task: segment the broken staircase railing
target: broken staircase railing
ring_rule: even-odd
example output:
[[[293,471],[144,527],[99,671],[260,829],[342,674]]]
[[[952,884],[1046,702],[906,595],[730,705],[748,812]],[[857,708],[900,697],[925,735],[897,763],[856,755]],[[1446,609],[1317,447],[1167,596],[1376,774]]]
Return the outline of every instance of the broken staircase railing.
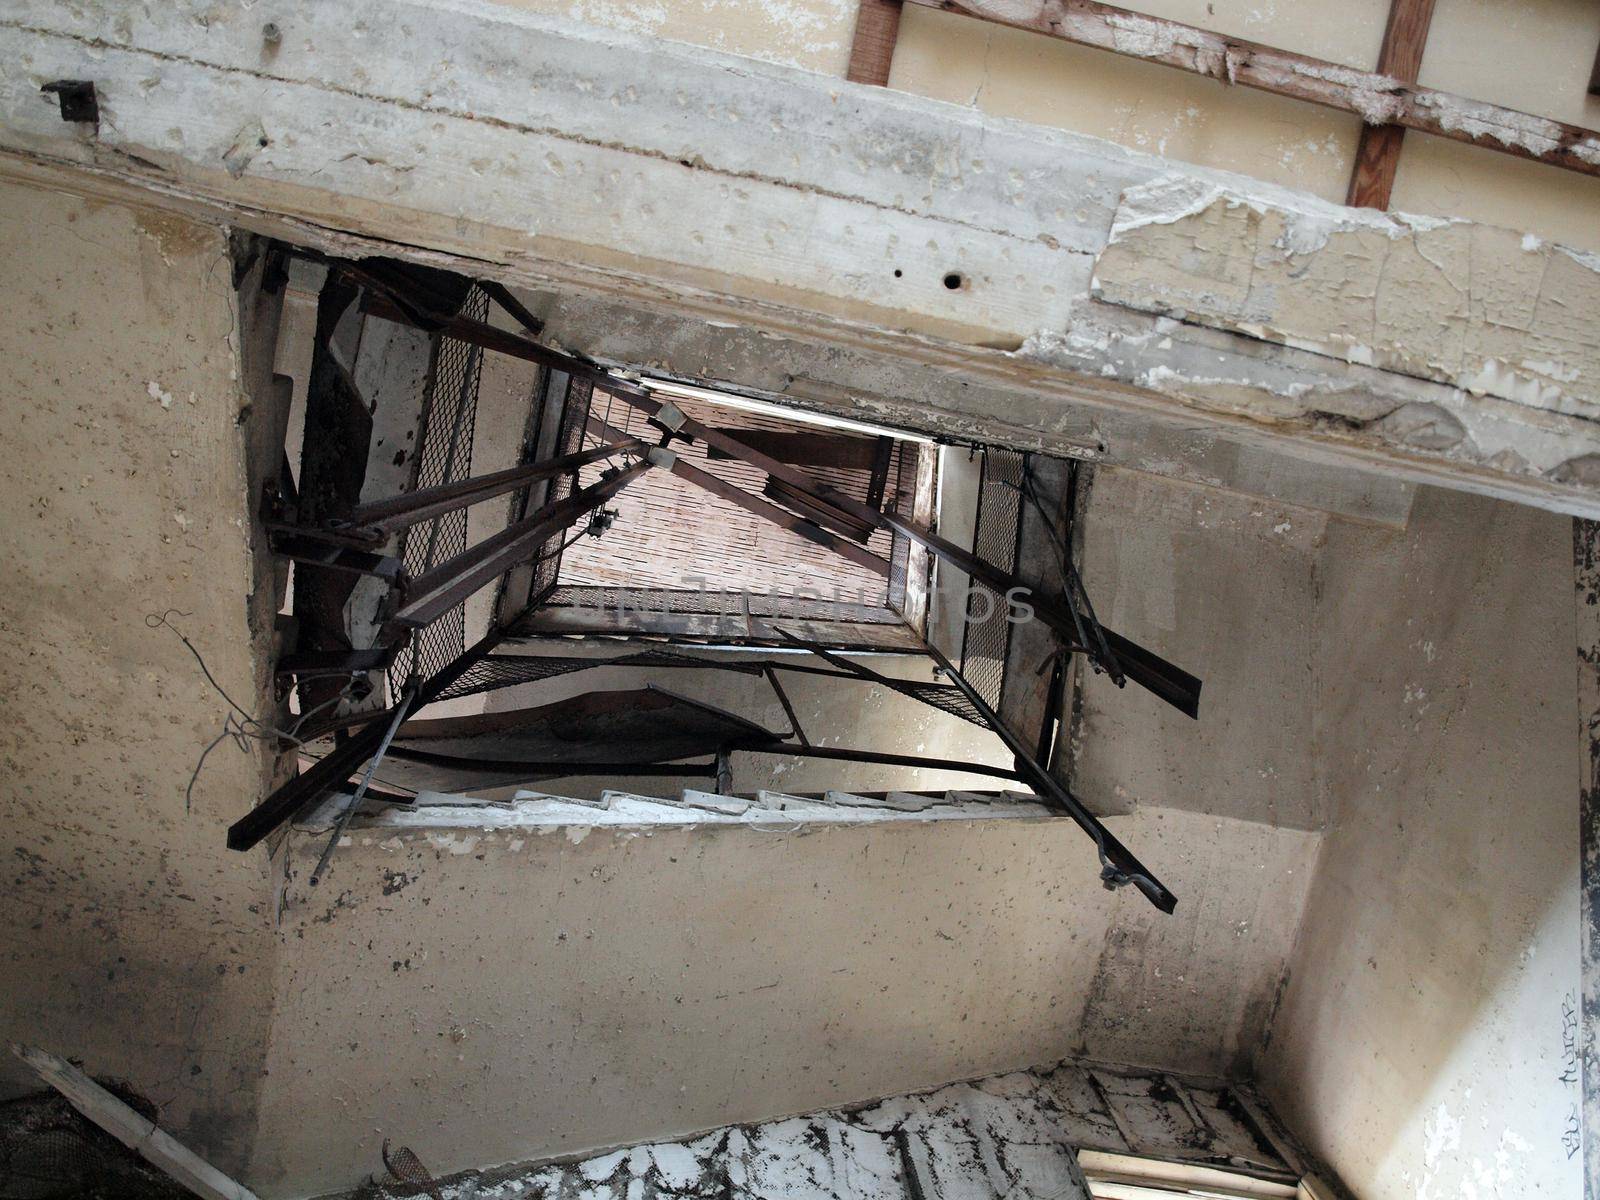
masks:
[[[1101,865],[1102,879],[1110,889],[1131,883],[1158,908],[1170,914],[1176,906],[1176,897],[1063,785],[1034,758],[1033,753],[934,644],[923,643],[928,654],[1013,754],[1016,766],[1016,777],[1027,783],[1041,799],[1075,821],[1094,840]],[[893,687],[893,683],[864,666],[773,626],[786,641],[865,681]]]
[[[1095,621],[1081,588],[1062,603],[1034,595],[1019,579],[895,512],[883,510],[814,481],[803,472],[693,418],[595,364],[469,317],[430,311],[417,303],[403,267],[379,260],[335,265],[375,294],[374,312],[588,380],[666,430],[667,440],[629,468],[611,470],[596,484],[545,508],[410,582],[396,559],[371,553],[345,529],[276,529],[275,548],[324,566],[379,575],[391,581],[402,598],[386,629],[422,627],[516,563],[528,560],[552,533],[567,529],[654,464],[878,572],[884,561],[823,526],[859,532],[882,527],[903,535],[1003,596],[1022,589],[1035,615],[1057,632],[1069,652],[1085,654],[1120,686],[1129,678],[1190,717],[1197,717],[1201,680]],[[927,651],[1015,756],[1021,777],[1080,824],[1096,843],[1108,887],[1132,882],[1158,907],[1170,912],[1176,900],[1031,754],[1028,749],[934,646]],[[248,849],[328,789],[340,784],[378,751],[396,711],[390,710],[369,721],[310,769],[278,790],[228,831],[230,848]],[[406,497],[366,509],[367,529],[378,531],[419,511],[432,515],[524,485],[505,473]],[[671,437],[693,439],[765,472],[782,506],[751,496],[684,462],[670,449]],[[464,675],[502,636],[496,630],[415,690],[415,709],[424,708]],[[591,460],[640,447],[603,422],[590,421],[590,431],[612,439]],[[538,321],[499,285],[489,293],[531,333],[538,332]],[[843,659],[828,659],[859,677],[862,672]]]

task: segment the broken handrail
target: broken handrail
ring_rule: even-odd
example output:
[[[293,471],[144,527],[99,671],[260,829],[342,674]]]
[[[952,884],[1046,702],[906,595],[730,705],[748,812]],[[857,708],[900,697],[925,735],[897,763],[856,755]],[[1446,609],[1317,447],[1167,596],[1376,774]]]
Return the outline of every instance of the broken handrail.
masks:
[[[1031,751],[933,643],[924,641],[924,648],[934,661],[1013,754],[1017,770],[1013,776],[1029,784],[1039,796],[1074,820],[1095,842],[1102,869],[1102,880],[1109,889],[1132,883],[1159,909],[1170,914],[1176,906],[1176,897],[1065,787],[1038,763]],[[786,640],[863,679],[882,681],[878,674],[774,625],[774,629]]]
[[[1157,909],[1170,914],[1176,907],[1176,897],[1063,785],[1038,763],[1029,749],[936,646],[925,642],[928,653],[1013,753],[1022,778],[1040,794],[1053,800],[1095,841],[1101,864],[1101,876],[1106,888],[1113,889],[1132,883]]]
[[[363,765],[383,741],[394,708],[370,715],[363,725],[316,763],[279,787],[238,820],[227,831],[227,848],[242,851],[251,849],[322,794],[340,784]],[[485,636],[422,684],[411,707],[418,711],[432,703],[505,638],[502,630],[492,628]]]

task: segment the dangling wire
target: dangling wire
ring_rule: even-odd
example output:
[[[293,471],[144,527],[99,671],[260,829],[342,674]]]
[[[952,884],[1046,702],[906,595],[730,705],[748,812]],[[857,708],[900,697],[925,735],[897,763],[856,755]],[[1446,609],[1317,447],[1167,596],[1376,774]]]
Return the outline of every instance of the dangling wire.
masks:
[[[146,626],[152,630],[164,627],[172,631],[194,658],[205,679],[232,711],[225,714],[221,730],[200,754],[185,789],[185,812],[192,812],[192,793],[209,755],[225,740],[231,740],[242,752],[249,753],[250,742],[286,742],[297,748],[304,744],[297,735],[308,720],[349,697],[353,686],[349,682],[334,697],[301,714],[287,732],[257,718],[235,701],[218,682],[192,641],[170,620],[170,616],[188,617],[194,614],[174,609],[168,609],[160,614],[147,614],[144,619]]]

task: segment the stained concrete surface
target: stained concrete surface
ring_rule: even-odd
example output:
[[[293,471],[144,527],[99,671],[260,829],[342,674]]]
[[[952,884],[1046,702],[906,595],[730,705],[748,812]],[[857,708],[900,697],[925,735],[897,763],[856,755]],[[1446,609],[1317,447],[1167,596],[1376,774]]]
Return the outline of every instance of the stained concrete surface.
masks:
[[[286,849],[280,969],[255,1188],[272,1197],[347,1188],[373,1162],[382,1136],[402,1137],[436,1172],[573,1154],[920,1088],[1076,1053],[1226,1076],[1244,1061],[1272,1004],[1314,855],[1315,836],[1218,818],[1149,809],[1111,824],[1183,899],[1176,916],[1160,915],[1135,891],[1104,892],[1090,842],[1069,822],[970,821],[817,828],[789,834],[741,826],[659,831],[361,828],[317,889],[305,884],[324,838],[297,834]]]
[[[1331,817],[1282,1001],[1262,1065],[1268,1092],[1288,1121],[1358,1195],[1373,1199],[1581,1195],[1580,1161],[1573,1146],[1578,1098],[1574,1013],[1578,983],[1577,732],[1571,523],[1527,510],[1424,491],[1404,534],[1330,525],[1318,633],[1320,782]]]
[[[273,11],[153,9],[130,21],[118,5],[29,7],[23,24],[0,24],[0,47],[27,70],[0,94],[0,140],[16,160],[46,174],[65,161],[229,222],[351,247],[333,228],[463,257],[514,284],[562,284],[698,309],[711,318],[840,346],[873,346],[904,362],[942,364],[972,382],[996,382],[1047,400],[1030,436],[1054,439],[1069,408],[1133,415],[1143,426],[1202,424],[1234,444],[1275,445],[1303,459],[1377,466],[1401,476],[1595,512],[1600,428],[1583,415],[1541,408],[1537,424],[1513,420],[1525,411],[1447,384],[1094,303],[1088,284],[1125,190],[1172,179],[1226,187],[1276,207],[1335,209],[1314,197],[1071,134],[709,51],[556,23],[504,7],[394,0],[361,14],[277,0]],[[67,128],[37,97],[46,80],[92,76],[103,83],[109,119],[92,138]],[[1381,419],[1414,403],[1449,410],[1470,435],[1447,447],[1417,436],[1412,421]],[[1448,279],[1414,276],[1416,309],[1426,312],[1452,291]],[[291,31],[263,62],[263,16]],[[1587,280],[1545,295],[1552,305],[1581,301]],[[1006,418],[992,408],[958,415],[981,428]]]
[[[1142,803],[1212,813],[1289,829],[1320,830],[1325,816],[1317,782],[1319,748],[1313,733],[1317,708],[1316,619],[1320,568],[1329,521],[1325,514],[1213,488],[1183,486],[1136,472],[1100,469],[1095,474],[1083,522],[1083,577],[1103,621],[1203,679],[1199,720],[1190,719],[1133,685],[1119,690],[1105,675],[1081,673],[1080,719],[1073,734],[1073,786],[1096,811],[1117,812]]]
[[[165,1125],[227,1170],[242,1168],[252,1141],[273,980],[270,892],[264,859],[232,855],[223,846],[224,828],[262,788],[268,763],[256,748],[217,747],[185,808],[185,786],[204,746],[218,736],[228,707],[171,630],[146,623],[164,613],[191,637],[221,686],[254,712],[264,679],[271,606],[251,567],[244,439],[253,421],[242,385],[240,321],[225,233],[170,215],[0,183],[0,274],[8,283],[7,321],[0,323],[0,388],[5,414],[0,473],[0,543],[8,563],[0,592],[0,718],[6,781],[0,852],[10,867],[0,911],[0,1039],[41,1045],[127,1083],[161,1106]],[[0,1087],[7,1096],[36,1089],[37,1080],[4,1054]]]

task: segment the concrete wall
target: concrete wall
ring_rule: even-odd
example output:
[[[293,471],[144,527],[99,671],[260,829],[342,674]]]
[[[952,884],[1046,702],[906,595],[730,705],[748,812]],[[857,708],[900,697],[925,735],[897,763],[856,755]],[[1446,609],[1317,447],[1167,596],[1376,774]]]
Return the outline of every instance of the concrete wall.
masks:
[[[1263,1073],[1274,1104],[1363,1200],[1407,1197],[1581,1195],[1579,1165],[1567,1142],[1577,1110],[1576,1060],[1567,1053],[1578,979],[1577,728],[1571,523],[1558,517],[1431,491],[1419,492],[1410,529],[1400,533],[1330,524],[1323,563],[1317,649],[1319,778],[1331,817]]]
[[[1216,1074],[1242,1057],[1270,1007],[1313,855],[1314,835],[1286,835],[1247,823],[1152,809],[1113,821],[1113,830],[1160,871],[1183,901],[1175,917],[1160,915],[1134,891],[1104,892],[1089,842],[1069,821],[909,823],[788,831],[733,826],[653,833],[360,829],[316,891],[304,883],[323,839],[295,836],[280,936],[284,966],[269,1056],[261,1147],[252,1184],[271,1197],[351,1186],[375,1168],[383,1136],[411,1146],[435,1172],[587,1150],[870,1098],[1077,1053]]]
[[[0,333],[0,393],[6,400],[0,475],[0,543],[7,565],[0,587],[0,707],[5,763],[0,851],[9,867],[0,921],[0,1040],[33,1043],[81,1061],[91,1074],[119,1077],[161,1106],[163,1122],[179,1137],[229,1170],[241,1167],[252,1137],[273,978],[266,859],[227,853],[223,830],[262,785],[265,760],[225,742],[212,753],[186,810],[185,786],[203,748],[219,734],[227,708],[175,634],[145,621],[170,611],[230,696],[255,710],[271,623],[270,589],[258,590],[250,556],[245,437],[264,418],[247,407],[241,377],[261,356],[241,358],[239,313],[224,232],[164,214],[0,182],[0,269],[9,297]],[[35,1090],[39,1082],[7,1054],[0,1057],[0,1095]]]
[[[1190,487],[1135,472],[1097,469],[1083,527],[1083,576],[1102,621],[1203,679],[1199,720],[1191,720],[1133,684],[1119,690],[1106,676],[1083,673],[1072,777],[1075,789],[1096,811],[1115,812],[1146,804],[1213,813],[1288,829],[1319,830],[1325,817],[1317,785],[1315,630],[1319,566],[1330,521],[1324,513],[1212,488]]]

